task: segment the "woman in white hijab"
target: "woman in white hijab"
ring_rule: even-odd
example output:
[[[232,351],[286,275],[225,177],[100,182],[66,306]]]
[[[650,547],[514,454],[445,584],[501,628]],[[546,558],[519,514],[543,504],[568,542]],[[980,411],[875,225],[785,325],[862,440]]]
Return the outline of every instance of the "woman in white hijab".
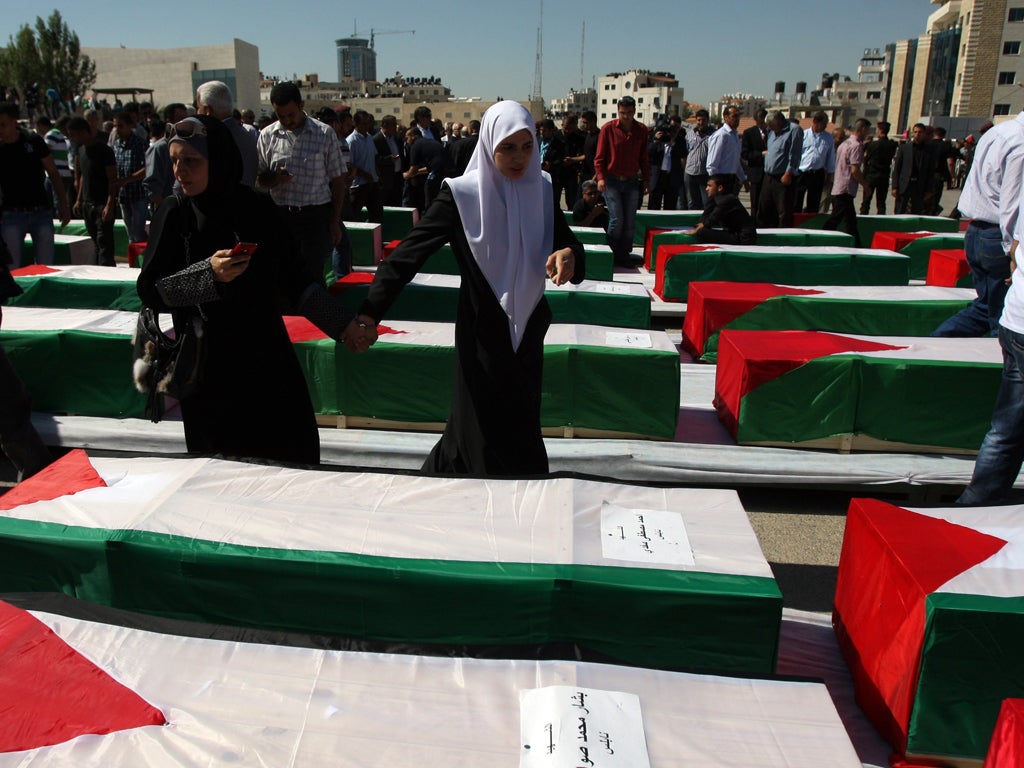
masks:
[[[540,414],[544,336],[552,316],[543,294],[547,277],[556,285],[581,282],[584,272],[584,252],[555,203],[549,175],[541,170],[532,115],[516,101],[501,101],[487,110],[483,117],[477,146],[463,177],[449,179],[418,225],[386,260],[380,263],[359,319],[370,325],[380,321],[403,287],[437,249],[449,242],[459,264],[462,277],[455,332],[457,362],[453,408],[443,435],[422,469],[433,474],[524,475],[548,473],[548,462],[541,435]]]

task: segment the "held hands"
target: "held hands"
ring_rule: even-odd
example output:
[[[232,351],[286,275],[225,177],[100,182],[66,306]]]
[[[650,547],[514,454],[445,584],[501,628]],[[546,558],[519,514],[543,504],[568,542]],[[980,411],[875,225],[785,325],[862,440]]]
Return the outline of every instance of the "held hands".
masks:
[[[228,283],[238,277],[247,269],[251,256],[241,253],[233,255],[231,249],[223,249],[215,252],[209,259],[214,276],[216,282]]]
[[[565,284],[570,282],[574,274],[574,255],[571,249],[565,248],[551,254],[548,258],[546,264],[546,272],[549,278],[558,286]]]
[[[378,337],[376,320],[366,315],[359,315],[348,324],[341,340],[349,351],[356,353],[366,352],[376,341]]]

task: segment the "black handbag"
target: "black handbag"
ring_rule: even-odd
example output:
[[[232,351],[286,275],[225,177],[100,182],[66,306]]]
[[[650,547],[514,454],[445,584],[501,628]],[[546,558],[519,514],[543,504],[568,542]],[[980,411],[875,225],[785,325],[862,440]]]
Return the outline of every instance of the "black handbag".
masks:
[[[154,423],[160,422],[164,413],[163,395],[169,396],[179,400],[195,392],[200,386],[206,351],[203,322],[200,315],[192,314],[184,331],[172,339],[160,329],[158,312],[149,307],[144,307],[139,311],[133,342],[133,372],[136,388],[147,396],[146,413]]]

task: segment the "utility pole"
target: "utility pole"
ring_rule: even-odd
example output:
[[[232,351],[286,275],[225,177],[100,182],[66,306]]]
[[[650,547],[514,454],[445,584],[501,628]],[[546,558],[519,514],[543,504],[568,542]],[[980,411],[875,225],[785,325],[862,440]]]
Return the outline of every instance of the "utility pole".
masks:
[[[543,57],[542,48],[543,44],[542,40],[543,18],[543,0],[540,0],[540,24],[537,31],[537,47],[533,91],[533,100],[538,100],[543,101],[542,88],[542,77]]]

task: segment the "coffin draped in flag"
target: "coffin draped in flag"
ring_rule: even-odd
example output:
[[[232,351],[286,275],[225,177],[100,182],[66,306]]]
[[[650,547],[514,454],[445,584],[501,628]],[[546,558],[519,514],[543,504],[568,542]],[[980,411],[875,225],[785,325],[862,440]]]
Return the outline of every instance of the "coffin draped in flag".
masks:
[[[725,331],[720,336],[715,388],[715,407],[720,419],[739,443],[878,450],[939,450],[964,453],[976,451],[988,429],[1002,370],[1002,357],[997,339],[870,337],[803,331]]]
[[[683,330],[683,343],[689,352],[704,362],[717,361],[719,333],[724,330],[814,330],[874,336],[927,336],[944,321],[970,304],[977,295],[973,290],[927,286],[846,286],[801,288],[763,283],[700,282],[691,284]]]
[[[227,768],[231,766],[417,766],[421,768],[477,768],[488,765],[588,765],[582,761],[551,762],[549,744],[599,766],[698,765],[710,768],[753,766],[760,768],[857,768],[861,765],[824,684],[809,681],[718,677],[569,661],[487,660],[344,651],[299,645],[286,646],[268,633],[248,632],[243,637],[219,627],[203,628],[60,603],[22,615],[37,634],[50,633],[166,714],[167,726],[141,727],[0,754],[0,768],[101,765],[112,768],[146,766]],[[610,699],[632,704],[629,718],[614,714],[601,725],[595,704]],[[5,712],[4,725],[17,727],[33,715],[14,704]],[[96,707],[89,715],[102,720],[104,707]]]
[[[63,592],[95,603],[167,617],[340,636],[388,644],[417,644],[480,654],[585,656],[662,667],[766,673],[775,669],[782,597],[734,491],[649,488],[569,479],[524,480],[454,479],[352,472],[316,471],[206,459],[94,459],[77,451],[10,492],[0,522],[0,591]]]
[[[859,702],[878,727],[908,759],[981,760],[985,755],[1003,699],[1024,696],[1024,656],[1020,650],[1024,631],[1024,507],[907,509],[874,500],[854,499],[848,513],[836,591],[834,621],[841,648],[853,675]]]

